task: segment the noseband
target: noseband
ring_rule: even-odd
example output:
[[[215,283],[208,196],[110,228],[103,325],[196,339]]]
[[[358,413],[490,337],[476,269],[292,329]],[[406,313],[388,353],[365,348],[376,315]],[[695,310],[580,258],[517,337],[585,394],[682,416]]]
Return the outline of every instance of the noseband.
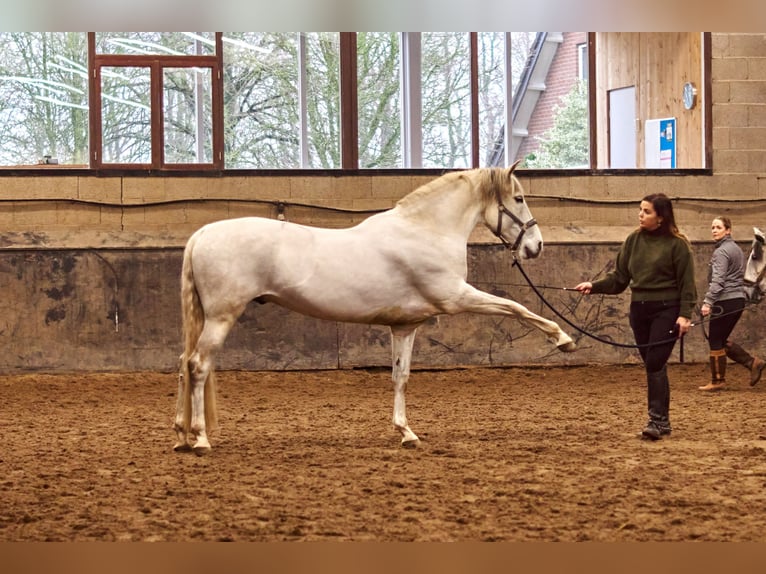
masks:
[[[526,231],[538,224],[533,217],[525,223],[521,220],[505,206],[500,195],[499,189],[496,189],[496,198],[498,205],[498,216],[497,227],[494,233],[506,247],[510,249],[515,259],[520,244]],[[515,241],[512,245],[501,234],[503,215],[504,214],[511,218],[520,227],[520,231]]]
[[[749,301],[758,304],[762,298],[764,294],[760,286],[766,274],[766,264],[758,274],[754,281],[744,280],[744,284],[746,288],[752,288],[751,292],[747,293]],[[756,250],[756,246],[754,241],[751,257],[755,260],[759,260],[763,255],[763,245],[761,247],[759,257],[755,257]],[[763,239],[757,236],[756,240],[763,244]]]
[[[754,281],[744,280],[744,284],[746,288],[752,288],[752,292],[753,293],[749,294],[748,300],[754,303],[758,303],[762,299],[764,294],[761,289],[760,285],[766,274],[766,265],[761,270],[757,277]]]

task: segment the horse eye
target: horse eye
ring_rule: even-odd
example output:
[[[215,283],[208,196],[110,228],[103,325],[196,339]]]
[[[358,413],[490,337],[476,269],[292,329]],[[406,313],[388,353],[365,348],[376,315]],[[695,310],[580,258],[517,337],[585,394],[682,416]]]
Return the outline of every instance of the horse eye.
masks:
[[[525,202],[523,196],[515,196],[514,198],[515,202],[520,204]]]

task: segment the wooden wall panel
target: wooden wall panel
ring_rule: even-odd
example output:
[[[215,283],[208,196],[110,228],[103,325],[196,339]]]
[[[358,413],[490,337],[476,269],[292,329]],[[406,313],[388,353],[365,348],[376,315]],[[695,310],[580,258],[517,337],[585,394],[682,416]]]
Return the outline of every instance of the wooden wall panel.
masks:
[[[598,89],[596,96],[598,124],[598,168],[609,168],[609,156],[608,95],[610,90],[632,86],[636,86],[637,136],[637,168],[645,167],[644,146],[644,123],[647,119],[673,117],[677,119],[676,129],[677,147],[677,168],[703,168],[703,114],[702,33],[679,32],[675,33],[597,33],[596,38],[597,79]],[[693,82],[698,88],[698,104],[691,110],[684,110],[682,99],[682,86],[687,81]]]

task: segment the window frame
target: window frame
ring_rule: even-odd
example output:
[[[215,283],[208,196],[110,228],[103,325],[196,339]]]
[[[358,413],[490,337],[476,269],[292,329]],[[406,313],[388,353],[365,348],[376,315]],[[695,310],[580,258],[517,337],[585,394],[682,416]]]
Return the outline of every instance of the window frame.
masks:
[[[589,42],[587,41],[576,45],[577,52],[578,70],[578,78],[581,80],[589,80],[589,68],[590,70],[589,61]]]
[[[163,54],[141,55],[105,54],[97,53],[95,32],[88,32],[89,105],[90,169],[144,170],[170,172],[176,172],[221,170],[223,166],[223,129],[222,32],[215,32],[215,55],[169,55]],[[102,92],[101,72],[104,67],[130,67],[147,68],[150,72],[150,107],[151,163],[104,163],[103,156]],[[212,109],[212,163],[169,163],[165,161],[164,138],[164,112],[163,73],[166,68],[207,68],[211,69]]]

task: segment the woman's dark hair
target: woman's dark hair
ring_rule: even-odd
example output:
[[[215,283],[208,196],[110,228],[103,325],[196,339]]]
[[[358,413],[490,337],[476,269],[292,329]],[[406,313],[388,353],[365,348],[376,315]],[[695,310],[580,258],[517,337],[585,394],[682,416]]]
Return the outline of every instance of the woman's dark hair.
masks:
[[[671,200],[663,193],[654,193],[646,196],[641,200],[651,203],[655,212],[661,219],[659,233],[664,234],[682,236],[676,224]]]

